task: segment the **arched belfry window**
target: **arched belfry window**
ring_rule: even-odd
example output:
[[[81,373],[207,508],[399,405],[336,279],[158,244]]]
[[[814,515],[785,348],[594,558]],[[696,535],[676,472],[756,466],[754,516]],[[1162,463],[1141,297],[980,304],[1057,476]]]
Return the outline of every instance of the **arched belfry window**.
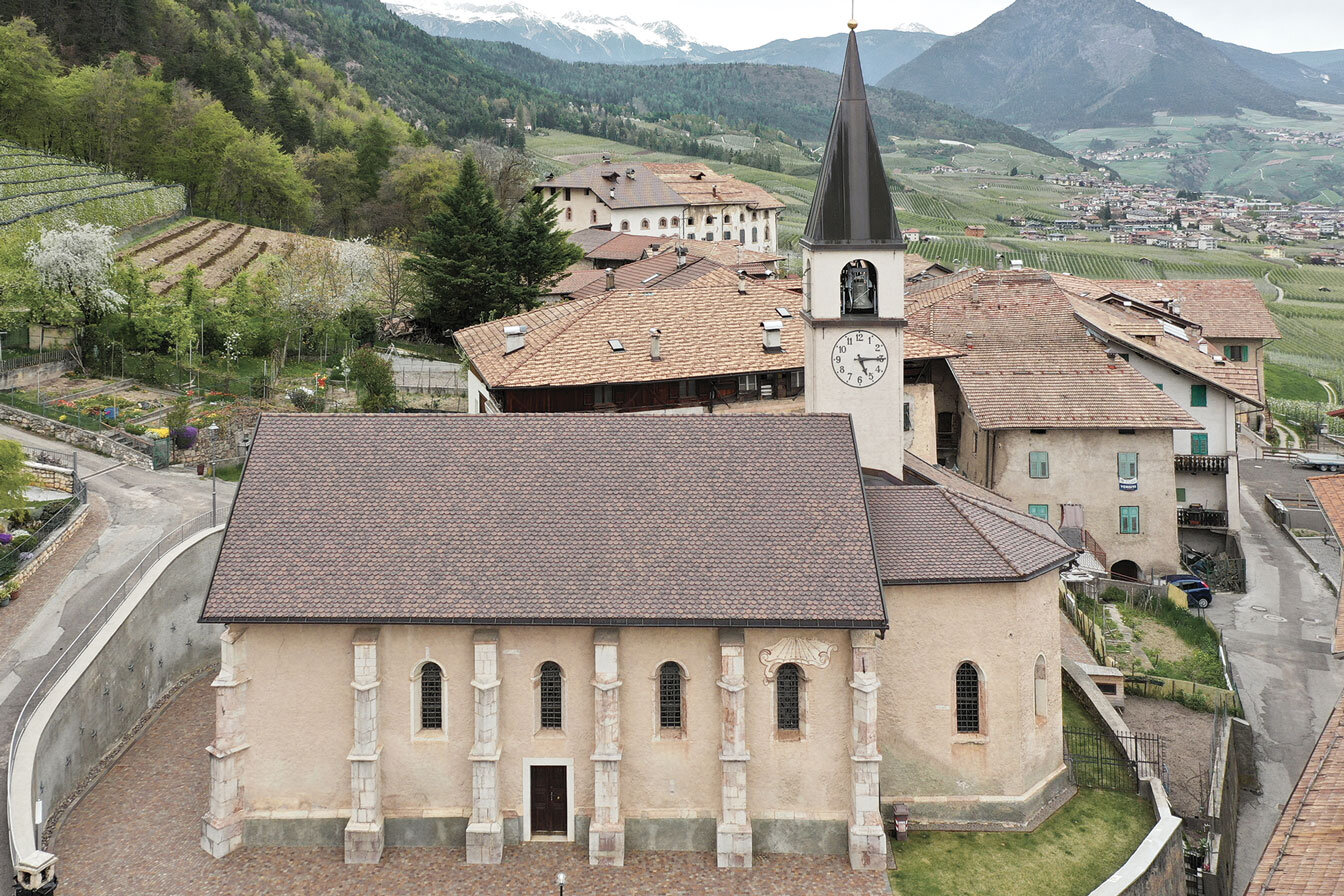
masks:
[[[443,729],[443,704],[442,697],[443,685],[441,668],[433,662],[428,662],[421,667],[419,678],[419,691],[420,729],[436,731]]]
[[[971,662],[963,662],[957,667],[955,680],[956,732],[964,734],[978,734],[982,732],[981,685],[979,671]]]
[[[841,273],[841,314],[856,314],[873,315],[878,313],[877,274],[875,266],[871,262],[857,259],[845,265]]]
[[[539,689],[540,709],[540,727],[544,729],[559,729],[563,727],[563,683],[561,666],[549,661],[542,664],[540,671]]]

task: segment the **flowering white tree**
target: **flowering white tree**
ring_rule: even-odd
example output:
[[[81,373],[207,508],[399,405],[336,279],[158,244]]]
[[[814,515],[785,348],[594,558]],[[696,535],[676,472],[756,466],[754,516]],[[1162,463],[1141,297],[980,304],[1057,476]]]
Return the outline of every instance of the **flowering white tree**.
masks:
[[[86,323],[94,323],[105,314],[123,307],[125,299],[109,287],[109,277],[115,260],[114,229],[107,225],[84,224],[68,221],[62,228],[42,231],[41,236],[26,248],[25,257],[37,273],[41,286],[75,305]]]

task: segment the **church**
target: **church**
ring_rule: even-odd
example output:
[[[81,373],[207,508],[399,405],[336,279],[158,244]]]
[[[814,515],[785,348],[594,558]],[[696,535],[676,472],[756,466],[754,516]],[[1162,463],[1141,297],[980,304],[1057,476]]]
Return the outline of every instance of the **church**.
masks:
[[[851,24],[839,100],[802,245],[807,260],[803,314],[784,324],[804,330],[807,414],[658,416],[634,414],[353,415],[263,414],[200,618],[225,624],[201,847],[217,858],[247,846],[343,845],[347,862],[378,863],[386,846],[464,849],[468,863],[501,863],[510,844],[549,839],[586,843],[591,863],[621,865],[629,849],[715,852],[720,867],[751,868],[754,854],[787,852],[844,855],[855,869],[886,867],[885,816],[902,803],[917,827],[1031,828],[1071,794],[1062,747],[1057,573],[1076,556],[1049,525],[972,486],[930,484],[907,468],[909,401],[903,381],[903,243],[883,171]]]

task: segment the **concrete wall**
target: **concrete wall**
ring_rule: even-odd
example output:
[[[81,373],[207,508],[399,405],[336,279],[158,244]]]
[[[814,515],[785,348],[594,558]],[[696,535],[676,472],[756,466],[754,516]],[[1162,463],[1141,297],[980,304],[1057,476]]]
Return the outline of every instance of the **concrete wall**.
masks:
[[[5,391],[28,388],[59,377],[67,371],[74,369],[74,361],[66,358],[58,360],[0,371],[0,389]]]
[[[1229,716],[1222,716],[1220,730],[1216,733],[1217,747],[1211,772],[1207,822],[1210,826],[1209,847],[1207,859],[1208,871],[1202,871],[1206,896],[1233,896],[1234,863],[1236,851],[1237,820],[1239,809],[1240,782],[1237,758],[1233,745],[1233,719]]]
[[[1031,504],[1048,504],[1051,524],[1060,525],[1062,503],[1083,505],[1085,526],[1107,554],[1109,564],[1132,559],[1146,575],[1150,570],[1159,575],[1177,571],[1179,552],[1176,513],[1173,444],[1170,430],[1139,430],[1125,435],[1114,429],[1054,429],[1036,433],[1027,430],[981,431],[968,413],[964,416],[960,466],[971,479],[1008,497],[1018,509],[1026,511]],[[1137,491],[1120,491],[1117,469],[1117,452],[1130,451],[1139,453],[1139,482]],[[1126,505],[1140,507],[1140,534],[1119,533],[1119,507]],[[1046,451],[1049,456],[1049,478],[1031,479],[1028,459],[1031,451]]]
[[[910,406],[910,417],[913,429],[905,433],[905,448],[929,463],[937,464],[935,395],[933,383],[906,383],[904,387],[905,400]]]
[[[247,821],[244,843],[338,843],[350,806],[350,762],[354,707],[350,686],[354,625],[252,625],[244,632],[249,680],[244,716],[248,748],[243,774]],[[845,829],[851,799],[849,639],[848,631],[750,630],[746,632],[747,682],[748,807],[753,824],[764,826],[756,850],[847,852]],[[621,628],[619,650],[621,751],[620,798],[632,848],[714,850],[714,826],[722,808],[720,658],[716,628]],[[379,630],[379,733],[382,746],[383,799],[389,845],[432,842],[460,845],[471,806],[473,723],[473,627],[388,625]],[[594,806],[594,651],[591,627],[505,626],[499,629],[501,813],[518,833],[527,808],[527,764],[548,759],[573,768],[574,839],[581,840]],[[783,637],[806,638],[835,648],[826,667],[803,666],[803,729],[799,737],[776,731],[774,684],[767,683],[761,653]],[[657,727],[657,669],[669,659],[684,667],[684,733],[673,735]],[[443,669],[445,718],[443,731],[422,732],[416,716],[416,673],[427,659]],[[540,729],[536,680],[545,661],[558,662],[564,673],[563,728]]]
[[[49,817],[56,819],[106,755],[124,746],[123,739],[173,686],[190,673],[218,662],[220,626],[199,624],[197,620],[222,539],[222,526],[191,537],[157,562],[54,684],[31,715],[16,750],[9,781],[11,852],[21,859],[37,848],[35,827]],[[34,814],[36,800],[42,800],[41,817]]]
[[[1030,582],[965,586],[898,586],[885,589],[891,629],[879,652],[879,677],[884,686],[879,705],[882,802],[910,804],[914,825],[931,827],[999,823],[1006,828],[1027,826],[1068,784],[1063,758],[1057,576],[1047,575]],[[960,734],[956,732],[954,681],[956,669],[964,660],[974,663],[982,675],[983,735]],[[1035,682],[1038,658],[1044,658],[1046,706],[1037,714]]]

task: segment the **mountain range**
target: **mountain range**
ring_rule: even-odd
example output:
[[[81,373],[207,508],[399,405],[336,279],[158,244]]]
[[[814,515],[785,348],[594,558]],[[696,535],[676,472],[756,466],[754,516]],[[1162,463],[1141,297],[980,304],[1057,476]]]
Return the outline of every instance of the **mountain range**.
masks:
[[[1293,52],[1283,55],[1296,61],[1336,77],[1344,78],[1344,49],[1337,50]]]
[[[713,63],[738,62],[805,66],[839,74],[843,60],[848,33],[839,33],[828,36],[790,40],[776,40],[754,49],[725,52],[706,60]],[[858,36],[866,80],[874,85],[889,72],[915,58],[945,37],[921,25],[911,23],[895,29],[860,30]]]
[[[457,3],[428,10],[396,2],[387,2],[387,7],[402,18],[436,36],[516,43],[552,58],[567,61],[587,61],[643,64],[670,61],[705,61],[727,51],[722,48],[698,43],[670,20],[639,24],[625,16],[611,17],[573,12],[552,18],[516,3],[493,5]]]
[[[1046,132],[1150,123],[1156,110],[1176,115],[1237,115],[1242,107],[1294,118],[1316,118],[1319,114],[1296,104],[1309,89],[1314,98],[1339,92],[1328,77],[1314,77],[1298,62],[1288,62],[1294,72],[1264,60],[1269,54],[1238,47],[1231,51],[1170,17],[1132,0],[1019,0],[973,29],[941,41],[879,81],[882,86],[898,86],[980,115]],[[1262,77],[1243,66],[1260,68]],[[1280,85],[1295,84],[1293,92]]]

